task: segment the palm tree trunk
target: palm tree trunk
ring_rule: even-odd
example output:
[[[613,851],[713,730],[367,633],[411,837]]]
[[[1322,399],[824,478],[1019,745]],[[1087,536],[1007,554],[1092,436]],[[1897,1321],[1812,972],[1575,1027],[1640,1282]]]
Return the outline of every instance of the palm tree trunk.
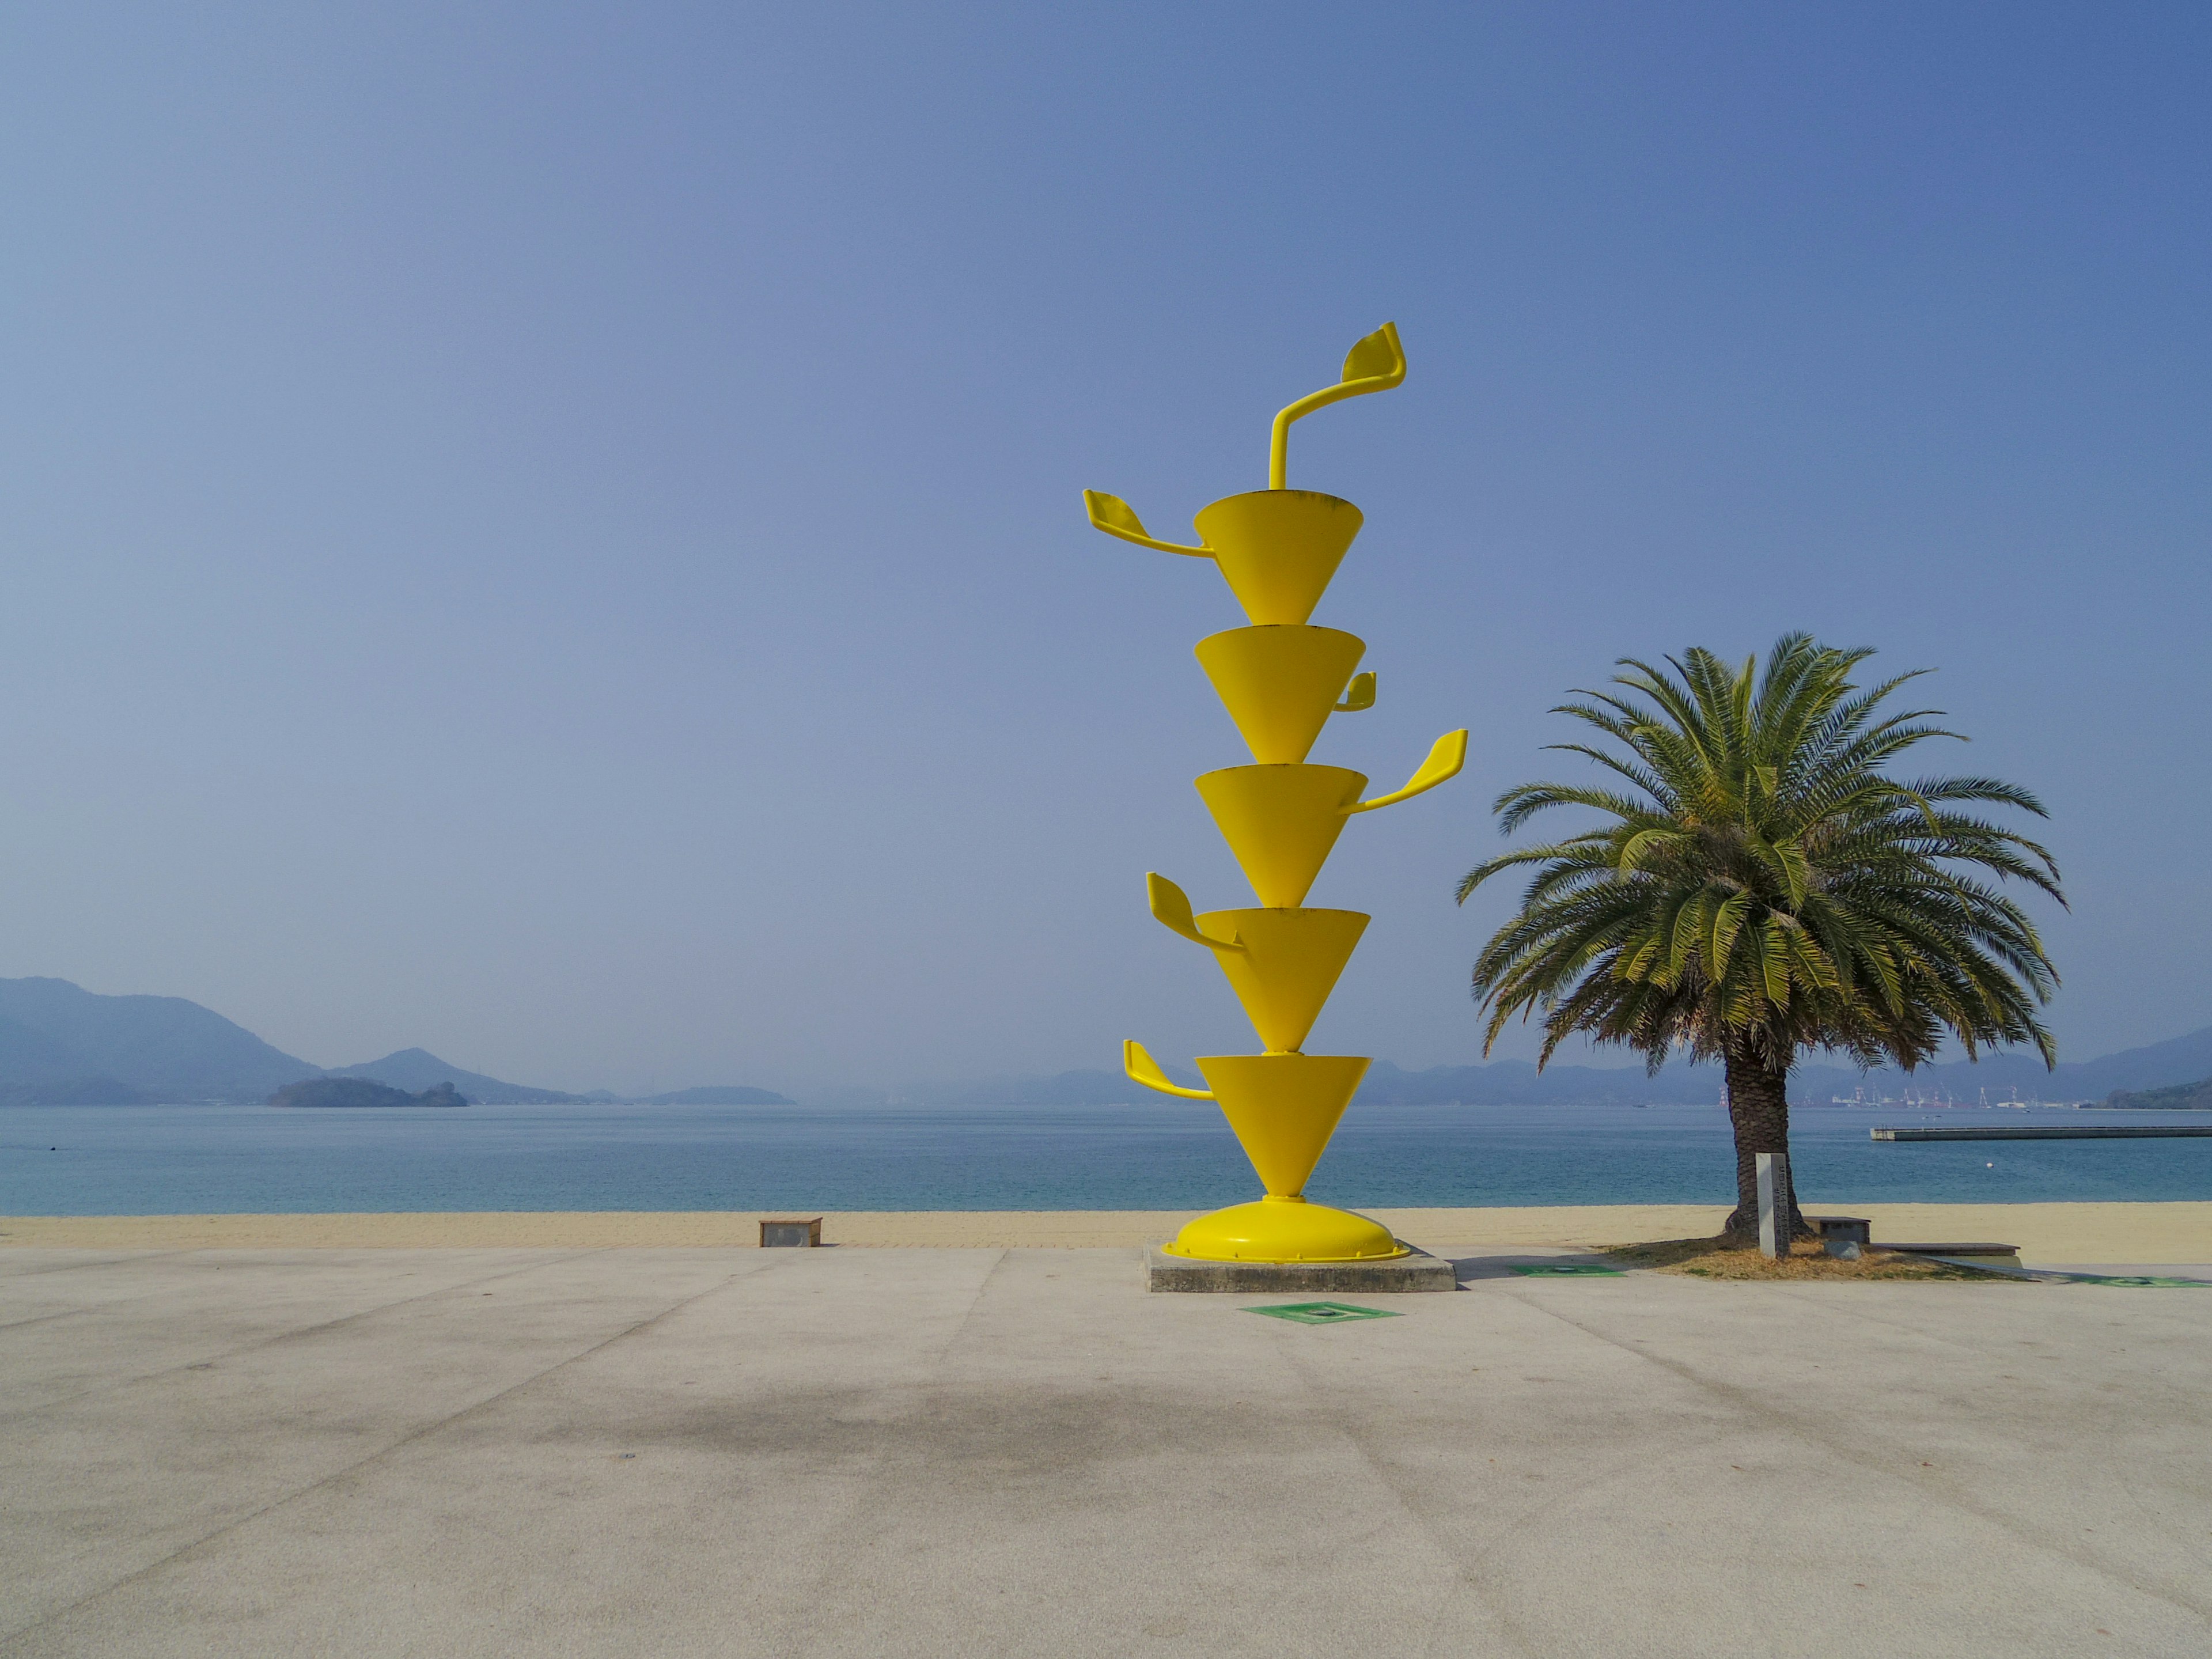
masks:
[[[1732,1239],[1755,1241],[1759,1235],[1756,1160],[1758,1153],[1789,1153],[1788,1090],[1789,1065],[1775,1069],[1755,1054],[1730,1047],[1724,1059],[1736,1158],[1738,1203],[1724,1225],[1723,1236]],[[1809,1237],[1814,1234],[1796,1203],[1793,1170],[1786,1188],[1790,1237]]]

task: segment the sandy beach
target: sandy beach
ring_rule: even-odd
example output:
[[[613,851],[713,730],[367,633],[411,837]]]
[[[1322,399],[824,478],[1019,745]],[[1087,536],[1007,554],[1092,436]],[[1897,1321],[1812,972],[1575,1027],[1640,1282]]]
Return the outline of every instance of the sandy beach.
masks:
[[[461,1213],[345,1213],[0,1218],[0,1245],[106,1249],[465,1248],[680,1248],[756,1246],[762,1212],[492,1212]],[[2212,1202],[2061,1203],[2004,1205],[1858,1205],[1826,1201],[1808,1204],[1808,1212],[1869,1217],[1877,1240],[2013,1243],[2027,1262],[2212,1263]],[[1161,1211],[855,1212],[823,1214],[824,1243],[866,1247],[1130,1248],[1168,1237],[1194,1212]],[[1426,1246],[1566,1246],[1628,1243],[1713,1234],[1726,1212],[1705,1205],[1379,1209],[1370,1212],[1409,1241]]]

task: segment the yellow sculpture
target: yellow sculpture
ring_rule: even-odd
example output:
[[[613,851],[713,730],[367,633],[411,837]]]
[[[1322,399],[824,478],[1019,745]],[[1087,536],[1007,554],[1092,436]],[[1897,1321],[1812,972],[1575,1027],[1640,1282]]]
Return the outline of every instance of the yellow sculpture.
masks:
[[[1289,428],[1314,409],[1401,384],[1407,368],[1395,324],[1354,345],[1338,383],[1284,408],[1271,428],[1270,489],[1218,501],[1196,514],[1197,546],[1158,540],[1120,498],[1086,490],[1085,505],[1096,528],[1142,546],[1214,561],[1252,624],[1202,639],[1195,654],[1252,753],[1254,763],[1206,773],[1195,785],[1262,907],[1195,914],[1184,890],[1157,872],[1147,877],[1149,907],[1164,927],[1211,951],[1265,1045],[1262,1054],[1204,1056],[1195,1061],[1209,1088],[1176,1085],[1135,1040],[1124,1043],[1124,1068],[1133,1080],[1170,1095],[1217,1102],[1260,1176],[1267,1196],[1195,1219],[1165,1249],[1200,1260],[1286,1262],[1379,1260],[1407,1254],[1386,1227],[1364,1216],[1306,1202],[1303,1189],[1370,1061],[1367,1058],[1307,1055],[1300,1048],[1368,924],[1364,913],[1300,907],[1351,817],[1413,797],[1453,777],[1464,763],[1467,731],[1441,737],[1404,787],[1364,800],[1365,775],[1305,761],[1329,714],[1372,707],[1376,677],[1358,668],[1365,647],[1357,636],[1308,621],[1364,522],[1358,508],[1334,496],[1286,487]]]

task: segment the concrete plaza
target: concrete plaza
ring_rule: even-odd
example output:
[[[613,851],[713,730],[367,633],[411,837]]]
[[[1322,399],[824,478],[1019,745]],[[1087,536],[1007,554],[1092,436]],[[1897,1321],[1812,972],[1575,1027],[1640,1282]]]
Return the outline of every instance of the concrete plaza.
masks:
[[[1521,1277],[1496,1249],[1464,1261],[1462,1292],[1364,1300],[1400,1316],[1311,1328],[1248,1312],[1271,1297],[1146,1296],[1131,1249],[819,1249],[0,1250],[0,1655],[1220,1656],[2202,1655],[2212,1644],[2212,1290],[2024,1284],[1721,1284],[1664,1275]]]

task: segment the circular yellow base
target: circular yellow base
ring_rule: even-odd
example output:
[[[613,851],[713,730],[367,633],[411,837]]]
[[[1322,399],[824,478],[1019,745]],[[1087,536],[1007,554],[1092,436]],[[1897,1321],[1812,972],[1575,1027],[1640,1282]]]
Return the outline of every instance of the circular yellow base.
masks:
[[[1410,1253],[1383,1225],[1363,1216],[1294,1198],[1269,1197],[1205,1215],[1187,1224],[1163,1252],[1194,1260],[1285,1263],[1370,1261],[1397,1258]]]

